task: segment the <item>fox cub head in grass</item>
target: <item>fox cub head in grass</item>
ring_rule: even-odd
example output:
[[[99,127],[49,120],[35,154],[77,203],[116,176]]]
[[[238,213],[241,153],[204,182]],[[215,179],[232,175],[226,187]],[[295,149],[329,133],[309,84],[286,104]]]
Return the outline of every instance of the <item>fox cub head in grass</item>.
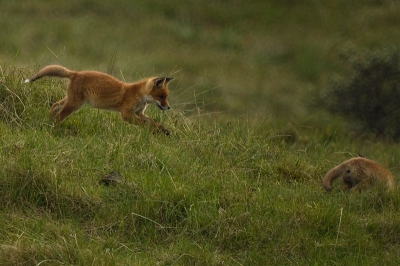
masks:
[[[384,185],[388,190],[392,190],[394,187],[394,179],[390,171],[383,166],[371,160],[361,157],[357,157],[345,161],[327,172],[323,180],[323,187],[328,191],[332,191],[332,182],[336,179],[340,178],[343,182],[343,190],[358,192],[378,185]]]

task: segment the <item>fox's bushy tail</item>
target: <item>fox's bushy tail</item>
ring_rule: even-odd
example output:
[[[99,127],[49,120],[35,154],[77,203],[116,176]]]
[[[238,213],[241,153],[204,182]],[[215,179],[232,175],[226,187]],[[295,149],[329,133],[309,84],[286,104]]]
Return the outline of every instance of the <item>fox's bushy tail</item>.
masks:
[[[72,71],[64,67],[57,65],[49,65],[51,66],[47,66],[42,69],[33,76],[30,78],[25,80],[24,82],[27,83],[32,82],[45,76],[52,76],[64,78],[69,78],[69,79],[74,75],[75,71]]]
[[[339,178],[342,172],[341,165],[340,165],[336,167],[327,172],[324,178],[323,179],[323,186],[327,191],[331,191],[333,189],[332,187],[332,183],[335,179]]]

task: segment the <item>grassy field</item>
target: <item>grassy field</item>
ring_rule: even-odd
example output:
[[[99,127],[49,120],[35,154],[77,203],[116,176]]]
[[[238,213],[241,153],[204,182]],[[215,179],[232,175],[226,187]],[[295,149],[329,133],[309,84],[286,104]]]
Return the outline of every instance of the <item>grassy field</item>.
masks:
[[[48,3],[33,1],[1,1],[0,36],[0,161],[3,167],[0,176],[0,265],[379,265],[400,265],[400,193],[397,188],[391,194],[377,189],[355,194],[341,192],[339,181],[331,194],[321,188],[322,177],[330,168],[358,153],[388,166],[398,182],[400,150],[399,143],[353,132],[353,124],[320,110],[311,110],[308,105],[321,93],[333,77],[346,75],[349,67],[341,59],[341,53],[399,45],[400,5],[399,1],[295,1],[185,1],[78,1],[52,1]],[[31,84],[22,84],[24,79],[47,64],[60,64],[75,70],[89,69],[107,72],[129,82],[152,75],[172,76],[170,101],[172,109],[163,113],[152,105],[146,113],[162,121],[172,132],[171,136],[155,135],[148,129],[124,123],[117,113],[84,108],[57,127],[47,117],[51,104],[63,97],[67,80],[45,78]],[[116,184],[106,185],[100,181],[113,171],[121,177]]]

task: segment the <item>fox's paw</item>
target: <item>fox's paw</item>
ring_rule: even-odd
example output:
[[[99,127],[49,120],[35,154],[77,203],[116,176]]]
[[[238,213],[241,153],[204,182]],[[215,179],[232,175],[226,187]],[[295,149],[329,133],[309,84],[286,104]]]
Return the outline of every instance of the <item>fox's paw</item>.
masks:
[[[164,133],[166,135],[170,135],[171,133],[172,132],[167,129],[161,126],[156,127],[152,128],[152,132],[153,134],[157,134]]]

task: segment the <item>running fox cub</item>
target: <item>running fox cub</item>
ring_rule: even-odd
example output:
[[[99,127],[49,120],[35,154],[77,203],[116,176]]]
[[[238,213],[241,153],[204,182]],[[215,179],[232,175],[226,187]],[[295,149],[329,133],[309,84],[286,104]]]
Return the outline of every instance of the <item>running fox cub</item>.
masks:
[[[167,100],[169,92],[167,85],[173,78],[161,77],[157,78],[155,77],[149,78],[133,83],[125,83],[107,74],[94,71],[73,71],[61,66],[55,65],[51,65],[45,67],[32,77],[25,80],[25,83],[33,82],[45,76],[53,76],[63,78],[67,78],[70,80],[67,91],[67,96],[63,99],[53,104],[50,110],[50,116],[54,119],[56,123],[60,123],[66,118],[74,112],[78,110],[86,103],[95,108],[110,110],[120,112],[123,120],[132,123],[139,125],[149,124],[155,131],[160,131],[167,135],[171,132],[155,120],[145,115],[144,112],[148,104],[155,104],[162,110],[166,110],[171,109]]]
[[[359,191],[380,184],[384,185],[390,190],[394,188],[394,179],[390,171],[381,165],[371,160],[361,157],[357,157],[348,160],[340,164],[327,172],[323,180],[323,187],[328,191],[332,191],[332,182],[338,178],[342,178],[344,184],[343,186],[344,190]]]

